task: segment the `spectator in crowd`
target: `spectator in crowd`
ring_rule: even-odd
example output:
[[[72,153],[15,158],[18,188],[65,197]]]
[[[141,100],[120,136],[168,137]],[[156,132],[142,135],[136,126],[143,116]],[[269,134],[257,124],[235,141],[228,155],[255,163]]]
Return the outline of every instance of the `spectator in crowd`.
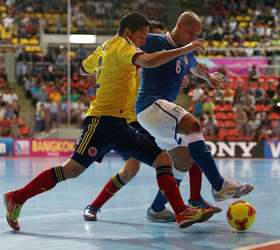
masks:
[[[259,128],[260,124],[260,120],[256,118],[256,116],[254,113],[249,119],[248,123],[246,127],[246,135],[252,137],[250,138],[255,138],[256,136],[257,129]]]
[[[260,75],[258,70],[255,64],[249,69],[248,74],[248,81],[251,82],[257,82],[259,78]]]
[[[62,97],[58,87],[54,85],[52,88],[52,90],[51,90],[49,95],[49,99],[51,103],[54,102],[60,104],[58,103],[62,103],[61,102]]]
[[[195,102],[199,100],[200,100],[200,99],[204,94],[204,93],[203,89],[202,89],[200,84],[197,84],[195,89],[193,91],[192,101]]]
[[[199,99],[198,99],[194,102],[193,109],[194,109],[193,111],[193,115],[200,120],[202,118],[203,114],[203,100],[204,100],[203,96],[200,96]]]
[[[221,103],[223,102],[224,94],[224,90],[220,88],[216,88],[214,91],[214,99],[217,103]]]
[[[215,105],[212,98],[209,96],[208,96],[204,98],[205,102],[204,100],[203,107],[203,114],[209,115],[212,116],[214,112]]]
[[[256,104],[263,104],[265,100],[265,90],[261,87],[261,83],[259,82],[257,83],[257,87],[254,91],[254,95],[256,100]]]
[[[224,102],[227,102],[232,104],[234,99],[234,92],[228,84],[224,90],[224,99],[223,97]]]
[[[264,111],[262,114],[260,126],[259,126],[256,134],[257,138],[255,138],[259,141],[264,141],[268,139],[271,134],[272,136],[272,127],[271,122],[267,117],[267,115]]]
[[[246,130],[248,119],[247,113],[245,111],[242,105],[237,105],[235,106],[236,112],[236,122],[237,126],[236,126],[241,135],[245,135],[246,134]]]
[[[43,109],[43,113],[44,117],[43,115],[44,130],[46,133],[50,132],[52,123],[51,122],[51,118],[50,103],[48,102],[49,103],[44,103]]]
[[[275,91],[273,89],[273,82],[274,81],[270,80],[268,82],[268,89],[266,91],[266,96],[272,100],[273,99],[275,95]]]
[[[4,119],[7,120],[12,120],[17,117],[16,116],[16,115],[13,110],[11,104],[8,104],[7,103],[6,108],[4,115]]]
[[[7,86],[4,90],[2,97],[3,95],[3,101],[8,104],[10,104],[15,100],[17,101],[18,100],[18,96],[17,95],[11,88]]]
[[[49,102],[51,103],[49,105],[50,119],[50,129],[54,128],[55,127],[60,127],[60,102],[58,102],[54,100],[53,100]]]
[[[215,118],[214,114],[212,114],[206,115],[206,113],[203,117],[202,122],[203,130],[202,128],[203,133],[205,136],[209,136],[213,138],[213,137],[217,135],[219,131],[217,124],[217,120]]]
[[[241,98],[241,100],[243,108],[242,108],[247,114],[248,115],[251,117],[252,113],[253,115],[255,111],[255,107],[256,101],[254,95],[250,92],[252,91],[247,90],[244,94],[245,94],[244,97]]]
[[[22,136],[20,132],[18,121],[16,116],[14,116],[10,121],[10,132],[9,136],[13,137],[14,138],[22,138]]]
[[[35,132],[40,132],[44,131],[44,103],[40,102],[37,102],[36,105],[35,122],[34,128]]]

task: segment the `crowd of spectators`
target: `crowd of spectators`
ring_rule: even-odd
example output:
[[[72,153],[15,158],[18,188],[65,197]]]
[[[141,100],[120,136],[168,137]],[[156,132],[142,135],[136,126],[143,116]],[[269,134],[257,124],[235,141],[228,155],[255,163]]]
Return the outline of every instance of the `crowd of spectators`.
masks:
[[[67,114],[70,113],[71,123],[79,127],[89,103],[95,96],[96,84],[94,79],[82,79],[77,75],[79,62],[91,52],[81,47],[73,49],[71,53],[71,95],[69,104],[67,97],[67,88],[66,67],[67,51],[63,46],[56,48],[49,48],[47,54],[43,55],[39,42],[40,27],[44,28],[45,32],[60,34],[66,32],[67,14],[67,0],[60,0],[60,4],[52,0],[27,0],[23,1],[9,0],[0,0],[0,51],[9,51],[16,48],[17,61],[16,66],[16,75],[17,81],[23,88],[26,94],[36,108],[34,132],[50,131],[54,127],[63,126],[67,121]],[[173,24],[170,6],[176,4],[178,12],[188,9],[192,2],[191,8],[201,15],[204,28],[202,37],[208,40],[206,56],[234,56],[275,55],[279,52],[280,38],[280,1],[272,0],[259,1],[253,0],[237,0],[221,1],[211,0],[197,1],[174,0],[170,1],[161,0],[157,1],[139,0],[132,1],[124,0],[87,0],[82,3],[76,0],[71,0],[72,8],[72,32],[102,34],[114,34],[121,16],[129,10],[139,10],[145,14],[151,19],[160,21],[171,28]],[[279,136],[280,125],[278,113],[273,111],[275,100],[279,100],[279,78],[264,79],[256,67],[252,67],[247,78],[227,75],[226,68],[221,69],[229,83],[224,90],[219,89],[214,91],[202,85],[198,85],[194,90],[189,91],[192,101],[190,108],[203,124],[205,134],[211,137],[218,136],[222,139],[226,136],[233,136],[240,135],[244,137],[259,140],[266,137]],[[17,114],[18,105],[10,104],[6,108]],[[8,86],[1,88],[1,96],[7,93],[13,94]],[[3,80],[1,69],[0,85]],[[268,47],[277,48],[271,51]],[[227,49],[231,47],[240,49]]]
[[[275,0],[255,1],[249,0],[245,1],[241,0],[231,0],[229,1],[209,1],[203,4],[203,8],[205,8],[205,14],[203,21],[204,26],[203,35],[204,38],[209,41],[209,46],[216,48],[236,47],[245,48],[252,48],[245,50],[228,50],[221,53],[220,51],[215,51],[219,55],[223,54],[227,56],[231,55],[235,56],[244,54],[247,56],[264,54],[264,52],[269,55],[271,51],[252,50],[255,47],[261,46],[266,47],[279,47],[280,43],[280,30],[279,26],[280,20],[280,2]]]
[[[20,115],[20,107],[17,94],[10,86],[7,79],[7,75],[4,68],[0,62],[0,136],[8,136],[13,137],[20,138],[29,134],[29,130],[26,126],[24,121]]]
[[[215,48],[208,51],[211,55],[249,55],[272,54],[271,50],[259,49],[253,49],[257,47],[279,47],[280,43],[279,34],[280,36],[280,2],[275,0],[255,1],[257,0],[237,0],[223,1],[210,0],[206,1],[198,1],[190,7],[197,10],[202,18],[204,27],[202,37],[207,40],[209,48]],[[44,28],[46,32],[57,33],[65,33],[67,20],[67,0],[60,0],[60,4],[52,0],[27,0],[23,1],[7,0],[0,0],[0,42],[6,44],[17,44],[24,45],[28,50],[40,51],[39,42],[39,33],[40,25]],[[173,1],[168,4],[168,1],[160,0],[156,1],[140,0],[131,1],[125,0],[97,0],[93,1],[89,0],[81,2],[76,0],[72,0],[72,33],[108,34],[111,35],[115,33],[120,17],[126,12],[130,10],[140,10],[151,19],[163,22],[167,27],[172,28],[173,24],[172,14],[171,4],[177,4],[181,11],[188,9],[190,6],[187,1]],[[231,48],[236,46],[242,50],[229,50],[224,48]]]
[[[190,101],[189,105],[189,109],[201,122],[205,136],[211,139],[217,138],[221,140],[229,139],[230,140],[242,139],[247,140],[253,140],[280,139],[280,81],[279,77],[269,76],[260,76],[252,81],[250,70],[248,76],[238,77],[230,77],[227,82],[224,89],[212,89],[206,84],[196,83],[199,81],[194,76],[190,77],[190,85],[185,89]]]
[[[36,106],[35,123],[34,132],[49,132],[52,128],[60,126],[68,122],[67,115],[70,114],[70,120],[71,124],[80,127],[86,111],[91,100],[94,100],[96,88],[94,78],[84,79],[80,78],[78,74],[78,66],[85,53],[84,49],[80,48],[72,55],[71,80],[70,99],[68,104],[68,89],[66,73],[66,50],[62,47],[58,49],[50,49],[48,54],[46,56],[34,57],[34,56],[30,58],[30,54],[25,52],[19,54],[16,67],[17,82],[23,87],[27,98],[32,100],[32,105]]]

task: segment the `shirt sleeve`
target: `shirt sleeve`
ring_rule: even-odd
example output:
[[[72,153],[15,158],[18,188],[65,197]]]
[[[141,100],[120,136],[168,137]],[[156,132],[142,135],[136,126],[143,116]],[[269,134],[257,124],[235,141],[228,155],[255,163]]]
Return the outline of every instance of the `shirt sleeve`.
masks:
[[[81,69],[87,74],[91,74],[95,73],[96,70],[99,66],[99,62],[101,54],[100,55],[101,50],[101,46],[99,46],[93,53],[84,60],[83,61],[81,65]]]
[[[198,63],[195,57],[194,58],[194,54],[192,52],[188,54],[188,60],[191,68],[193,68],[197,66],[198,64]]]

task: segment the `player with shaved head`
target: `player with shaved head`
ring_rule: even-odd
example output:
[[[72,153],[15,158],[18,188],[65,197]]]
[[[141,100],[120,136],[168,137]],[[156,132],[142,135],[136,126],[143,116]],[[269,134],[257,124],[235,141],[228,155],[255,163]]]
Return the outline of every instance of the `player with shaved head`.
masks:
[[[163,148],[167,150],[172,149],[172,157],[176,163],[175,167],[179,167],[173,174],[179,179],[178,172],[187,170],[185,162],[190,162],[190,158],[195,162],[204,173],[212,186],[212,193],[215,201],[220,201],[230,198],[237,198],[250,192],[254,189],[253,185],[245,183],[243,184],[230,180],[225,179],[220,173],[213,158],[206,145],[201,130],[200,122],[194,116],[184,109],[174,103],[177,96],[184,76],[190,71],[199,77],[204,79],[213,87],[223,86],[224,80],[217,72],[209,74],[203,65],[199,64],[195,58],[194,52],[189,52],[170,61],[156,68],[143,68],[141,78],[141,83],[136,105],[137,118],[140,124],[154,136],[158,144]],[[202,31],[202,25],[200,19],[194,12],[186,11],[179,16],[177,23],[171,33],[158,35],[154,34],[148,34],[145,45],[140,48],[147,53],[170,50],[200,41],[198,52],[203,51],[203,40],[197,39]],[[164,208],[163,204],[167,201],[161,197],[160,191],[151,208],[157,212]],[[198,203],[190,203],[195,206],[202,207],[208,207],[201,197]],[[200,190],[200,182],[197,182],[197,189]]]

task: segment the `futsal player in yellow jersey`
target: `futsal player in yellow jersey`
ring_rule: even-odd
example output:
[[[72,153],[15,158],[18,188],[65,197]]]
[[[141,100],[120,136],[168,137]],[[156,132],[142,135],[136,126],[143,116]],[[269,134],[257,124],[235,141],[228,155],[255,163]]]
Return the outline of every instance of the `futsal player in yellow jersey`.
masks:
[[[157,182],[160,189],[167,198],[175,213],[177,222],[180,228],[184,228],[196,223],[204,221],[211,217],[214,213],[213,209],[201,209],[188,207],[183,201],[177,184],[172,173],[172,161],[170,157],[165,151],[161,150],[153,140],[137,132],[127,124],[128,113],[131,99],[134,98],[136,65],[146,67],[155,67],[163,64],[178,56],[195,50],[199,52],[203,50],[203,42],[197,40],[183,47],[149,54],[137,51],[137,47],[144,45],[149,28],[149,21],[140,13],[132,12],[127,14],[121,19],[118,34],[100,47],[98,54],[94,54],[87,60],[94,60],[92,64],[98,66],[96,82],[100,84],[95,101],[91,104],[84,121],[84,126],[81,137],[76,143],[74,152],[68,160],[62,164],[43,171],[24,187],[4,194],[4,202],[6,209],[6,219],[11,228],[15,230],[21,230],[18,221],[22,205],[30,198],[55,187],[57,183],[78,176],[95,161],[102,159],[104,155],[112,149],[120,153],[124,153],[155,168],[157,175]],[[92,68],[83,63],[83,70],[85,74],[91,73]]]
[[[97,76],[97,81],[100,85],[97,91],[95,100],[91,104],[86,115],[90,116],[107,115],[127,119],[131,106],[132,99],[135,103],[136,76],[137,72],[135,65],[131,64],[133,56],[137,55],[137,49],[129,39],[118,36],[115,37],[107,41],[82,63],[82,70],[88,74],[96,72]]]

